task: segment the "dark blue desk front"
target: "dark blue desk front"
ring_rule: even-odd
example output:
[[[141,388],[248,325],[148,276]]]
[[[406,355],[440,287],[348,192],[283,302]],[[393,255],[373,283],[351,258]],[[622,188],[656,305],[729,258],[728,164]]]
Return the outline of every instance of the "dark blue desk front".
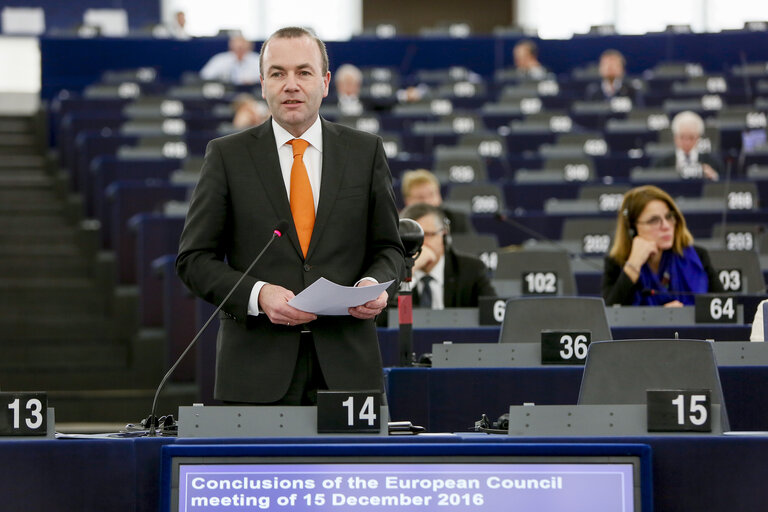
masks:
[[[223,444],[276,443],[275,439],[230,440],[214,439],[180,440],[168,438],[30,441],[0,441],[0,493],[3,510],[37,512],[69,512],[96,511],[123,512],[152,512],[159,509],[160,453],[162,444],[173,443]],[[714,512],[763,510],[768,500],[768,463],[768,436],[735,437],[725,436],[524,439],[471,434],[459,436],[373,438],[300,439],[287,442],[303,443],[352,442],[401,443],[449,442],[518,443],[556,442],[565,443],[623,443],[651,445],[655,511],[701,511]]]
[[[521,405],[528,402],[540,405],[564,405],[577,403],[582,374],[581,367],[543,367],[539,368],[491,368],[469,369],[395,368],[385,369],[385,381],[392,420],[409,420],[431,432],[454,432],[467,431],[484,412],[493,420],[509,410],[509,405]],[[768,367],[720,367],[719,371],[732,431],[768,431],[768,379]]]

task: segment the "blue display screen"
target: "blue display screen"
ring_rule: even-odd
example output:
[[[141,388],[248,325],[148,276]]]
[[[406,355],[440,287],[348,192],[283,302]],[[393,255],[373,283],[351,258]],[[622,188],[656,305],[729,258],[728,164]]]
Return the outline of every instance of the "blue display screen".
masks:
[[[321,510],[334,510],[345,512],[362,509],[395,510],[412,510],[417,507],[449,512],[486,509],[507,510],[513,503],[516,510],[570,510],[575,503],[579,509],[595,512],[634,512],[633,467],[631,463],[619,464],[464,463],[460,464],[425,463],[346,463],[342,464],[180,464],[178,512],[212,512],[224,510],[251,510],[307,512]]]
[[[375,510],[400,511],[425,510],[452,512],[496,510],[541,511],[546,510],[581,510],[593,512],[650,512],[652,508],[650,449],[647,445],[611,444],[584,445],[484,443],[430,444],[371,444],[192,445],[163,446],[163,501],[161,510],[176,512],[265,511],[310,512]]]

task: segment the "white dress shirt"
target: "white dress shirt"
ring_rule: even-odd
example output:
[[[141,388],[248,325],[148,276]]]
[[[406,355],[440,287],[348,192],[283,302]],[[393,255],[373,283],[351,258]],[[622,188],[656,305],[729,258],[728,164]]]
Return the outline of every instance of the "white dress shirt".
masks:
[[[432,278],[429,284],[432,294],[432,309],[441,310],[445,308],[444,291],[445,278],[444,274],[445,262],[445,256],[443,255],[431,270],[429,274]],[[421,296],[424,284],[420,282],[426,274],[423,270],[414,270],[414,274],[411,289],[417,286]]]
[[[200,76],[205,80],[216,80],[237,85],[246,85],[259,83],[260,79],[259,68],[259,54],[254,52],[250,52],[245,55],[242,60],[238,60],[234,53],[229,51],[214,55],[205,65],[200,72]]]
[[[695,148],[688,153],[687,158],[685,152],[681,149],[676,149],[675,153],[676,155],[676,167],[680,168],[687,165],[695,164],[699,162],[699,151]]]
[[[317,213],[322,166],[322,126],[319,115],[315,122],[300,137],[295,137],[282,127],[272,118],[272,124],[279,160],[287,197],[290,198],[290,179],[293,162],[293,147],[289,142],[295,138],[301,138],[310,143],[303,155],[303,161],[307,171],[312,189],[315,211]],[[258,281],[252,289],[249,299],[248,315],[258,316],[261,311],[258,304],[259,293],[266,282]]]
[[[765,317],[763,313],[764,306],[768,304],[768,300],[763,300],[758,304],[757,308],[752,325],[751,333],[750,337],[750,341],[755,342],[765,342],[764,321]]]

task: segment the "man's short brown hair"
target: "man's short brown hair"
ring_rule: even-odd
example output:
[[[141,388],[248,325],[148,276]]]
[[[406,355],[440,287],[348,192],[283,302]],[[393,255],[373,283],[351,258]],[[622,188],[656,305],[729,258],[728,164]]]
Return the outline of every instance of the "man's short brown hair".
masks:
[[[325,43],[314,34],[311,30],[301,27],[284,27],[275,32],[262,44],[259,57],[260,61],[260,74],[263,79],[263,56],[269,42],[274,38],[286,38],[284,39],[307,37],[313,40],[317,43],[321,56],[321,69],[323,76],[329,71],[329,60]]]

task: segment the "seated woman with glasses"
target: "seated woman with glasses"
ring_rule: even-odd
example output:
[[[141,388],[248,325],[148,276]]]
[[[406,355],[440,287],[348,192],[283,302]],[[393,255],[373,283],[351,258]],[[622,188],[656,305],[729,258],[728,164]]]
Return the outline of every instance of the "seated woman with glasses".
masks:
[[[722,286],[715,273],[706,250],[693,245],[693,238],[686,226],[685,219],[671,197],[663,190],[651,185],[633,188],[625,194],[617,218],[617,225],[612,247],[606,258],[602,283],[602,294],[607,305],[663,305],[667,307],[677,307],[694,304],[694,295],[699,293],[722,292]]]

